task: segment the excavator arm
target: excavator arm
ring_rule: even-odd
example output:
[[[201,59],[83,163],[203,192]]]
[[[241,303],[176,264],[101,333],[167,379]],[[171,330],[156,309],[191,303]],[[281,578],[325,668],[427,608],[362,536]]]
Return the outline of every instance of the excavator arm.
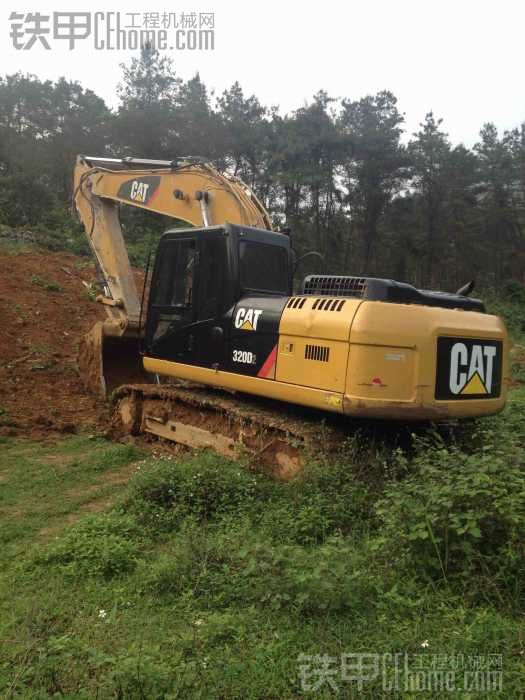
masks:
[[[200,228],[217,224],[230,223],[272,230],[270,219],[264,207],[249,187],[238,178],[218,172],[211,164],[196,158],[188,158],[178,161],[168,161],[137,159],[109,159],[78,156],[74,173],[74,203],[103,279],[103,292],[96,300],[103,304],[108,317],[105,323],[97,323],[81,344],[79,358],[81,373],[89,387],[104,395],[118,383],[117,379],[109,383],[110,367],[114,370],[125,366],[124,358],[132,358],[130,371],[121,374],[118,380],[135,378],[140,367],[138,360],[138,342],[141,306],[119,219],[119,205],[126,205],[172,217]],[[124,349],[126,340],[131,347]]]

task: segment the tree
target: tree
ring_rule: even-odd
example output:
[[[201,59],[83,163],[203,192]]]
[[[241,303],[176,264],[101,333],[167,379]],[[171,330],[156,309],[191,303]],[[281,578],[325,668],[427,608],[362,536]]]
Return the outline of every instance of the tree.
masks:
[[[474,148],[478,161],[479,187],[478,193],[479,205],[483,214],[483,231],[485,242],[491,252],[492,269],[495,284],[499,286],[506,275],[520,238],[520,228],[515,208],[517,195],[519,191],[519,173],[512,149],[512,138],[508,133],[500,140],[496,126],[487,122],[480,131],[480,140]]]
[[[414,134],[415,139],[408,145],[408,151],[412,164],[413,179],[412,183],[421,200],[421,210],[426,241],[426,249],[425,284],[435,285],[441,278],[439,267],[443,252],[442,247],[444,243],[443,230],[445,213],[444,209],[447,195],[447,163],[450,153],[450,145],[447,134],[440,130],[443,119],[436,120],[432,112],[426,114],[424,122],[420,124],[420,131]]]
[[[143,157],[172,159],[180,150],[180,125],[176,117],[181,80],[175,75],[171,59],[161,56],[158,50],[146,45],[141,49],[139,58],[133,58],[128,66],[122,63],[123,81],[118,87],[120,102],[117,118],[114,122],[114,139],[121,154]]]
[[[331,107],[334,100],[321,90],[314,97],[311,103],[295,111],[292,116],[278,121],[277,137],[271,163],[272,177],[281,186],[283,193],[283,207],[286,223],[292,227],[298,242],[299,254],[313,247],[325,256],[327,262],[341,262],[344,245],[343,239],[347,223],[340,214],[342,193],[338,178],[338,171],[349,152],[349,143],[343,134],[339,133]]]
[[[378,241],[379,223],[387,205],[398,191],[407,175],[406,171],[407,159],[400,140],[404,118],[397,108],[397,100],[391,92],[383,91],[374,96],[368,96],[357,101],[343,100],[339,124],[342,131],[353,143],[353,156],[345,165],[345,184],[348,190],[347,201],[350,207],[352,216],[356,218],[361,232],[363,242],[362,265],[364,272],[370,273],[373,268],[373,257]]]
[[[102,99],[90,90],[84,90],[79,83],[60,78],[55,85],[51,98],[51,107],[54,117],[53,130],[49,137],[50,164],[54,181],[59,192],[66,194],[68,201],[71,195],[72,179],[71,172],[77,154],[104,155],[109,144],[109,130],[112,119],[112,115]]]
[[[79,153],[103,153],[107,143],[108,126],[111,116],[103,100],[90,91],[82,88],[78,83],[67,81],[63,78],[54,83],[50,81],[41,82],[34,76],[17,73],[0,80],[0,171],[6,175],[34,173],[35,181],[47,183],[53,195],[68,203],[71,194],[72,172],[75,156]]]
[[[123,81],[117,89],[123,107],[143,108],[156,105],[171,104],[177,101],[181,80],[174,74],[173,62],[170,58],[161,56],[160,51],[147,44],[141,48],[139,58],[133,58],[128,66],[121,64],[123,72]]]
[[[445,228],[443,239],[448,241],[448,248],[442,251],[441,260],[441,285],[446,284],[452,289],[456,289],[470,279],[478,279],[480,271],[486,268],[489,262],[480,240],[480,224],[482,216],[479,210],[477,194],[478,182],[477,157],[468,149],[460,145],[450,149],[445,166],[444,178],[446,182],[447,196],[444,207],[445,211],[444,224]]]
[[[226,148],[226,142],[224,132],[219,116],[212,111],[207,89],[197,73],[193,78],[181,84],[178,95],[177,120],[180,125],[179,136],[183,155],[203,156],[211,160],[217,160],[224,156]]]
[[[239,83],[235,82],[230,89],[224,91],[217,101],[218,113],[224,128],[226,166],[231,169],[233,173],[246,181],[250,186],[255,187],[263,171],[269,126],[266,118],[267,110],[254,95],[246,98]]]

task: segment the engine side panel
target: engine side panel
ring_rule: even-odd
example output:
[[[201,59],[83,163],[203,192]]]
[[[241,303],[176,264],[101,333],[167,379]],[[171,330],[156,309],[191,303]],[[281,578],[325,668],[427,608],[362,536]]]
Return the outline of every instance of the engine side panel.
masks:
[[[276,375],[277,381],[344,393],[347,371],[350,329],[354,318],[361,301],[351,299],[306,297],[291,297],[283,311],[280,328]]]

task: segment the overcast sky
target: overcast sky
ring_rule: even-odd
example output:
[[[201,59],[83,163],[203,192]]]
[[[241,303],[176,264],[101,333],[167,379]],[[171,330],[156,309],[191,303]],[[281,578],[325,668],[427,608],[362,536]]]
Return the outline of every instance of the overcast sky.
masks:
[[[525,120],[524,62],[525,4],[522,0],[418,0],[326,0],[316,3],[269,0],[254,2],[234,0],[162,0],[114,2],[42,1],[6,3],[0,17],[1,73],[30,72],[41,78],[55,79],[61,75],[78,80],[104,98],[111,107],[117,104],[115,89],[121,74],[119,63],[129,60],[133,52],[94,50],[92,37],[81,40],[73,51],[68,51],[67,42],[50,38],[51,51],[35,45],[29,50],[15,50],[10,35],[9,7],[20,13],[35,11],[48,14],[58,11],[121,12],[123,25],[131,22],[125,12],[196,13],[213,12],[215,20],[215,51],[168,50],[180,77],[189,78],[198,70],[207,86],[219,93],[238,79],[246,94],[255,93],[265,105],[279,105],[283,114],[305,104],[318,89],[325,89],[331,96],[355,99],[388,88],[398,97],[400,110],[406,114],[406,130],[413,133],[428,110],[445,119],[443,126],[454,142],[475,143],[482,123],[492,120],[500,130],[513,128]]]

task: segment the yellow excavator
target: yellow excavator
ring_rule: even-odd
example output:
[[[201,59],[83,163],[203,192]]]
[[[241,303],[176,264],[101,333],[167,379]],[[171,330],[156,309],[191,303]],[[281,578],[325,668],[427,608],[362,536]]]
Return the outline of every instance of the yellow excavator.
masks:
[[[210,446],[229,456],[241,445],[257,450],[288,436],[318,440],[321,413],[402,420],[442,420],[490,415],[505,406],[508,375],[508,336],[502,319],[485,312],[483,303],[462,290],[455,294],[423,290],[392,280],[350,276],[307,275],[299,292],[293,293],[293,257],[289,235],[272,230],[269,214],[250,188],[237,178],[217,171],[212,165],[194,157],[173,161],[78,157],[74,175],[74,202],[101,272],[103,293],[98,297],[109,317],[97,325],[81,344],[79,363],[84,380],[101,395],[112,394],[115,420],[124,431],[135,433],[143,431],[194,446]],[[150,281],[140,299],[120,226],[119,209],[124,204],[185,221],[189,226],[164,232],[157,247]],[[285,410],[285,405],[276,401],[316,410],[308,428],[299,409]]]

